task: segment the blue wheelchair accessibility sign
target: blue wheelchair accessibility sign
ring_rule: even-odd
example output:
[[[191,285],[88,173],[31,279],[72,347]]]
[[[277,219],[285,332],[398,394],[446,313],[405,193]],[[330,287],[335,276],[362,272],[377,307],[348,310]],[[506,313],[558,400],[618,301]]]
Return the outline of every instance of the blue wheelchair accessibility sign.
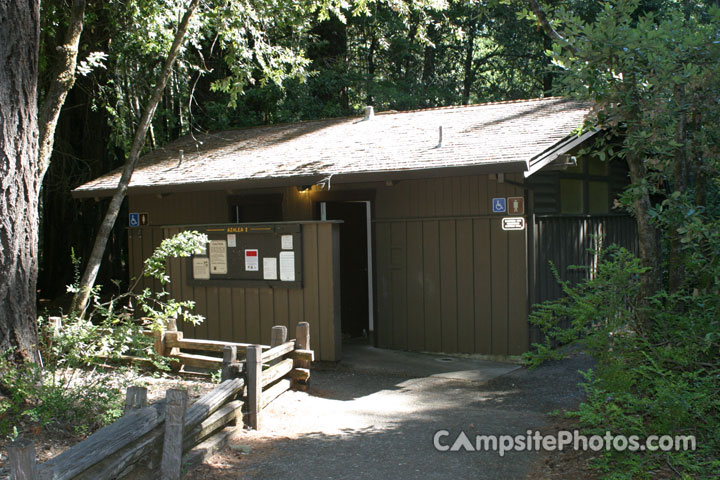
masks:
[[[506,204],[506,198],[493,198],[492,201],[492,209],[493,213],[504,213],[507,211]]]
[[[129,216],[129,226],[132,227],[136,227],[140,226],[140,214],[138,213],[130,213]]]

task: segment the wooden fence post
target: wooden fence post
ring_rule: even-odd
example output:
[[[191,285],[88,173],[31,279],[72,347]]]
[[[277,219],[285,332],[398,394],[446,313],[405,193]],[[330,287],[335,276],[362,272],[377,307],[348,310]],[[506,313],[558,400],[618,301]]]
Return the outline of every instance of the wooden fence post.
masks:
[[[287,327],[281,325],[277,325],[272,327],[271,332],[271,347],[275,347],[281,345],[287,341]],[[278,358],[269,362],[268,365],[273,365],[277,363],[282,359]]]
[[[248,422],[250,427],[256,430],[260,429],[261,421],[261,417],[262,377],[262,348],[259,344],[252,346],[248,346],[246,360],[248,391]]]
[[[296,329],[296,333],[295,350],[310,350],[310,327],[308,322],[298,322]],[[306,360],[296,360],[294,367],[300,369],[305,369],[309,374],[310,361]],[[306,375],[305,380],[300,380],[296,379],[294,383],[296,388],[305,389],[310,375]]]
[[[296,327],[296,339],[295,348],[297,349],[310,350],[310,327],[308,322],[299,322]],[[307,368],[308,365],[303,365],[303,368]]]
[[[138,409],[143,408],[147,406],[147,390],[145,387],[135,386],[129,386],[126,392],[126,397],[124,411],[124,415],[126,415],[132,411]]]
[[[164,438],[161,465],[161,480],[179,480],[181,476],[183,440],[184,428],[184,419],[187,406],[187,390],[171,389],[166,392],[166,401],[165,434]]]
[[[156,355],[161,356],[165,356],[165,347],[164,343],[165,337],[165,332],[160,330],[153,330],[154,342],[154,351]]]
[[[221,382],[223,382],[234,377],[238,372],[237,365],[233,365],[237,362],[237,346],[224,346],[223,351],[223,360],[221,372]]]
[[[272,327],[271,336],[271,347],[279,346],[287,341],[287,327],[285,326],[277,325]]]
[[[10,467],[10,480],[37,480],[37,468],[34,443],[32,440],[23,439],[19,439],[7,445],[6,449]]]

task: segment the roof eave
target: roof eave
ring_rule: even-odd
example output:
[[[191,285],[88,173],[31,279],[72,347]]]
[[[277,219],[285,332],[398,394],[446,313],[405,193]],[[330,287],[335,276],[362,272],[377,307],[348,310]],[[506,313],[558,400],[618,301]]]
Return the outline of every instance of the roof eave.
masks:
[[[497,173],[518,173],[527,171],[529,164],[525,161],[510,161],[475,165],[419,169],[340,173],[328,175],[322,174],[259,178],[252,178],[206,182],[139,186],[130,186],[127,195],[171,193],[216,190],[232,190],[242,188],[264,188],[285,187],[299,185],[317,184],[329,178],[331,186],[335,183],[353,183],[407,180],[413,179],[432,178]],[[103,188],[83,189],[79,188],[71,192],[73,198],[81,199],[86,198],[99,198],[112,196],[117,188]]]
[[[561,155],[568,153],[596,135],[601,130],[597,129],[593,129],[580,135],[574,135],[567,137],[538,155],[530,159],[528,163],[528,167],[524,173],[526,178],[532,175],[553,162]]]

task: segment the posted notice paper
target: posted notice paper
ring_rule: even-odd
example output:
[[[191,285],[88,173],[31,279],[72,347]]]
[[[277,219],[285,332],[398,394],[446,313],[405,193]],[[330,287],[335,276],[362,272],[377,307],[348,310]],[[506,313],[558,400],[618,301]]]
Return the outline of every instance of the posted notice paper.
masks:
[[[193,278],[195,279],[206,280],[210,278],[210,265],[208,257],[194,257],[193,260]]]
[[[263,257],[263,280],[278,280],[277,265],[277,257]]]
[[[291,251],[284,251],[279,254],[280,264],[280,281],[295,281],[295,253]]]
[[[210,270],[212,274],[227,274],[227,244],[225,240],[210,240],[209,252],[210,260]]]

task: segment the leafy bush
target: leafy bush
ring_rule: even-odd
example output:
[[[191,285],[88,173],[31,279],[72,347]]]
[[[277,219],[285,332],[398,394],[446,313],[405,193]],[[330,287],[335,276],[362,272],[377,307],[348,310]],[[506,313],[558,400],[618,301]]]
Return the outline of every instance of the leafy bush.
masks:
[[[84,435],[104,425],[113,421],[121,415],[123,402],[123,385],[116,376],[101,370],[89,370],[70,368],[57,368],[53,365],[42,370],[37,364],[27,363],[19,366],[10,361],[10,352],[6,352],[0,359],[0,389],[8,395],[0,400],[0,436],[11,438],[31,426],[43,427],[51,431],[58,431],[73,435]]]
[[[153,349],[153,339],[143,333],[145,328],[164,330],[171,319],[180,319],[194,323],[202,322],[202,317],[191,313],[193,301],[179,302],[169,298],[167,291],[153,292],[147,288],[139,293],[134,292],[140,280],[136,279],[129,291],[103,302],[99,285],[92,290],[92,302],[90,310],[81,315],[73,314],[63,317],[60,324],[42,317],[38,319],[40,350],[44,365],[29,364],[17,365],[10,361],[12,351],[0,356],[0,424],[0,436],[11,437],[32,426],[79,435],[83,435],[115,420],[122,413],[123,395],[127,381],[124,376],[105,368],[105,363],[125,355],[141,356],[150,359],[157,368],[168,369],[166,359],[156,355]],[[208,237],[196,232],[183,232],[164,241],[145,262],[144,276],[158,279],[163,288],[170,280],[164,269],[168,258],[188,256],[204,250]],[[146,317],[140,322],[134,318],[133,302]],[[77,290],[77,286],[70,286],[70,291]]]
[[[548,359],[562,357],[562,351],[557,346],[579,342],[596,360],[596,368],[584,373],[587,398],[571,416],[577,417],[586,434],[604,434],[606,430],[616,435],[637,435],[642,439],[652,435],[695,435],[697,443],[696,451],[649,452],[603,451],[596,465],[610,478],[650,478],[661,469],[671,469],[684,475],[701,478],[715,478],[720,470],[720,461],[717,456],[720,446],[720,327],[717,313],[720,309],[720,296],[710,291],[703,293],[697,290],[672,294],[662,291],[650,299],[645,312],[653,321],[652,328],[640,329],[638,305],[639,276],[644,272],[637,259],[627,250],[613,246],[604,254],[594,278],[575,286],[563,283],[566,297],[540,305],[531,317],[531,322],[541,327],[546,336],[544,343],[535,345],[536,351],[525,355],[529,365],[535,366]],[[568,319],[571,325],[565,329],[559,326],[562,319]]]

